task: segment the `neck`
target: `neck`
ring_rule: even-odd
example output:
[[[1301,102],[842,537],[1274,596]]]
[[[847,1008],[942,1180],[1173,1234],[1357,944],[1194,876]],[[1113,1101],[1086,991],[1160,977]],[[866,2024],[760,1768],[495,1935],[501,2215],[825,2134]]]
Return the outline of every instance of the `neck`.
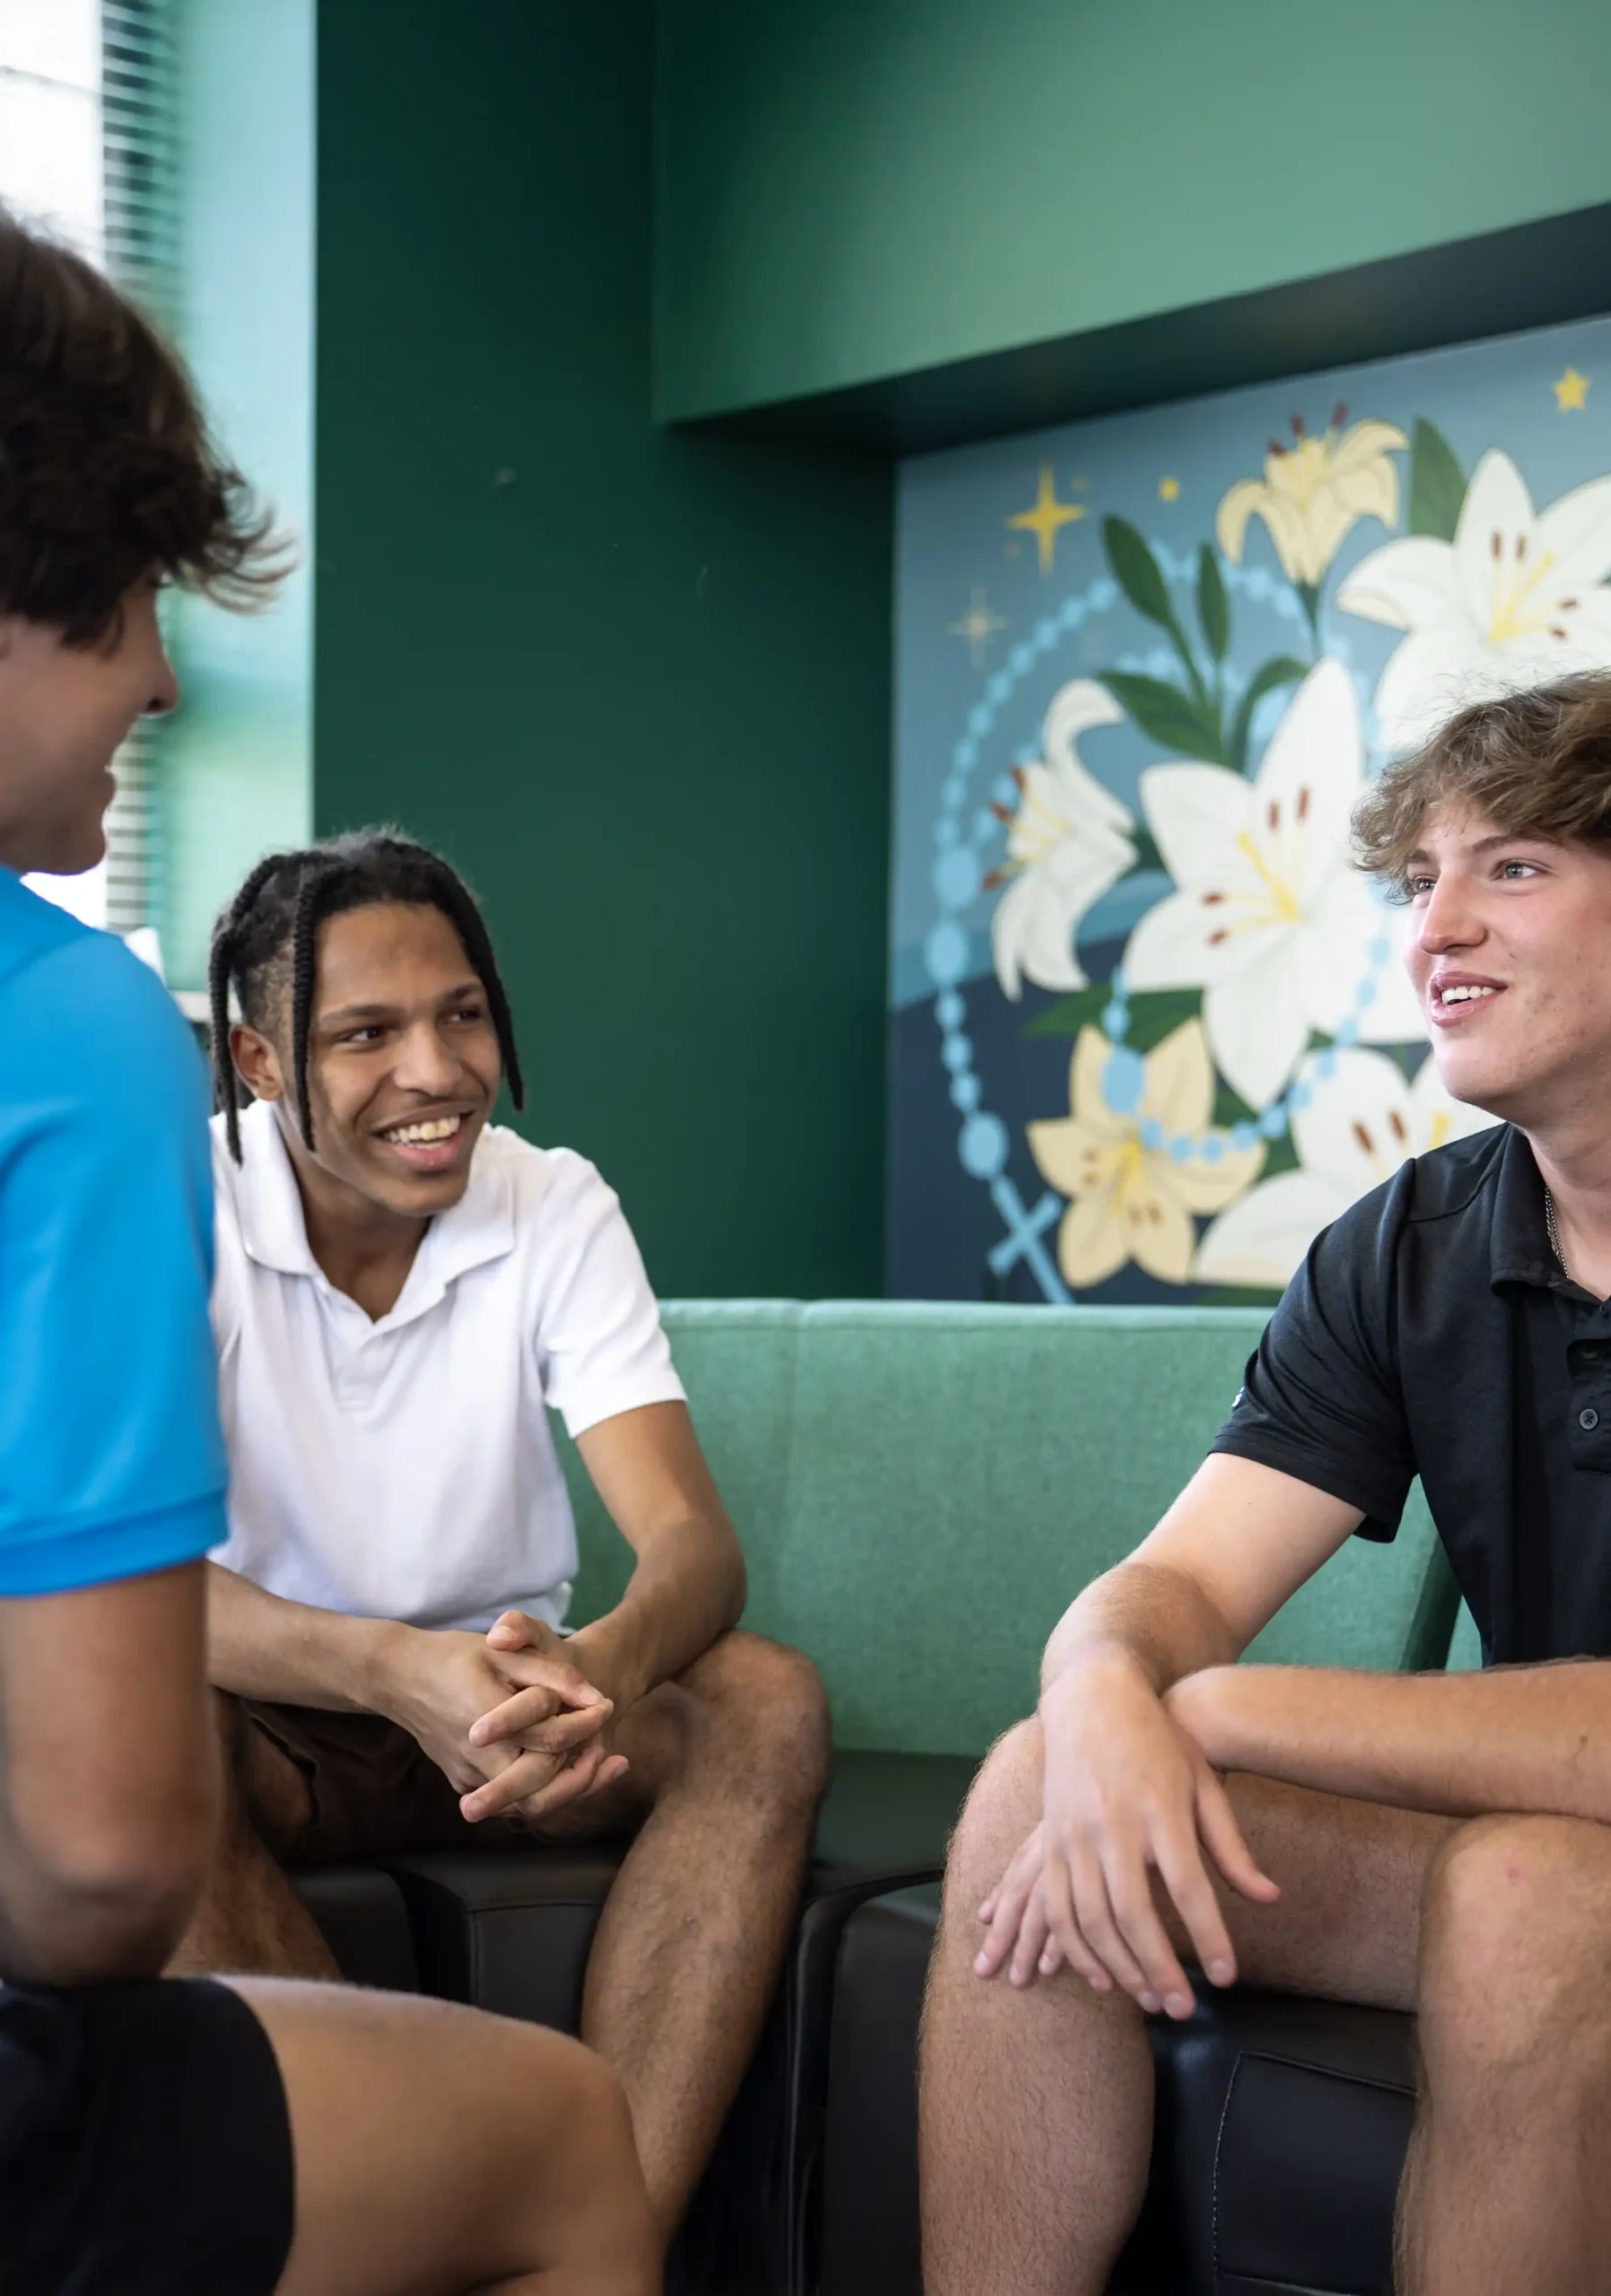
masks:
[[[354,1300],[375,1320],[395,1307],[430,1223],[428,1218],[399,1213],[363,1195],[318,1164],[288,1125],[282,1127],[302,1206],[306,1234],[313,1257],[333,1287]]]
[[[1611,1298],[1611,1110],[1584,1111],[1568,1122],[1526,1133],[1542,1178],[1554,1204],[1563,1261],[1574,1280],[1601,1299]]]

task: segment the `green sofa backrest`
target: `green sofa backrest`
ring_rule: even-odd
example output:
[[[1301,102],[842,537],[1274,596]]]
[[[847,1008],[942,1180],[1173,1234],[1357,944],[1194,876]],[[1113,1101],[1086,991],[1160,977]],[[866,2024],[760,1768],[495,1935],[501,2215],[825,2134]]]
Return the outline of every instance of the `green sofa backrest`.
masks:
[[[750,1590],[745,1625],[808,1652],[823,1674],[833,1705],[836,1742],[843,1747],[976,1755],[1033,1705],[1043,1641],[1071,1596],[1137,1544],[1189,1477],[1229,1411],[1265,1318],[1259,1311],[767,1301],[666,1302],[663,1316],[700,1437],[746,1550]],[[1455,1616],[1452,1590],[1418,1489],[1397,1543],[1387,1548],[1353,1540],[1254,1644],[1259,1658],[1389,1669],[1441,1665]],[[559,1438],[582,1546],[574,1619],[594,1616],[617,1598],[631,1561],[563,1435]]]

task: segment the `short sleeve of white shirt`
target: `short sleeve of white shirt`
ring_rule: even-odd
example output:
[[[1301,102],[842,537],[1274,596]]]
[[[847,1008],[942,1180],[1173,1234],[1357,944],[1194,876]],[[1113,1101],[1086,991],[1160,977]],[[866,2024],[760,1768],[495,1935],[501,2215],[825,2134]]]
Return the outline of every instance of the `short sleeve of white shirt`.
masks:
[[[611,1416],[656,1402],[685,1400],[639,1249],[616,1195],[589,1161],[572,1151],[547,1151],[546,1188],[531,1262],[537,1310],[534,1337],[544,1393],[573,1439]]]

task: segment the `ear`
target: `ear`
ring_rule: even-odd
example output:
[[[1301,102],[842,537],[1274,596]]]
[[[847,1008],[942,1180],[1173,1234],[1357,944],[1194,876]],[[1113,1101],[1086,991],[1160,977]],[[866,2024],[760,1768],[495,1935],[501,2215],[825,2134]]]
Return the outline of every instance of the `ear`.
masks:
[[[237,1072],[257,1100],[274,1101],[284,1097],[285,1086],[277,1052],[270,1039],[248,1024],[238,1022],[231,1026],[230,1033],[231,1056]]]

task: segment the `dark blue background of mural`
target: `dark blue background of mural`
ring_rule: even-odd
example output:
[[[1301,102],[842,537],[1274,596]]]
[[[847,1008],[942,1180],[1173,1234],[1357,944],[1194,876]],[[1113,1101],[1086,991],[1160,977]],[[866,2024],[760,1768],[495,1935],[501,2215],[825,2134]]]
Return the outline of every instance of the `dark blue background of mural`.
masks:
[[[1350,418],[1437,424],[1467,476],[1486,448],[1502,446],[1516,461],[1538,508],[1611,466],[1611,320],[1600,320],[1265,387],[910,461],[901,471],[897,555],[896,773],[892,895],[888,1286],[892,1296],[1038,1300],[1046,1296],[1022,1259],[997,1275],[987,1263],[1006,1231],[987,1185],[964,1169],[957,1147],[965,1115],[952,1100],[924,943],[945,913],[936,895],[936,828],[956,744],[997,683],[963,813],[983,870],[1001,859],[983,814],[1011,796],[1010,770],[1040,755],[1040,724],[1051,696],[1070,679],[1117,669],[1177,676],[1156,630],[1110,591],[1101,520],[1118,514],[1166,553],[1183,620],[1191,613],[1186,571],[1230,485],[1259,475],[1268,441],[1290,438],[1293,414],[1319,432],[1342,401]],[[1005,1173],[1027,1207],[1048,1195],[1024,1140],[1026,1122],[1067,1114],[1070,1039],[1027,1033],[1058,996],[1028,984],[1017,1004],[1002,995],[990,961],[992,893],[982,888],[960,918],[968,954],[958,983],[982,1109],[1003,1120],[1011,1141]],[[1265,527],[1249,526],[1242,567],[1226,569],[1234,622],[1230,662],[1242,675],[1274,651],[1306,653],[1309,637]],[[1168,888],[1156,874],[1121,883],[1093,907],[1079,931],[1078,959],[1093,983],[1107,978],[1136,918]],[[1375,744],[1369,695],[1400,633],[1325,607],[1323,648],[1351,670]],[[1082,744],[1084,762],[1135,811],[1139,772],[1169,756],[1128,722]],[[1033,502],[1041,465],[1052,464],[1058,495],[1087,513],[1058,533],[1052,572],[1040,571],[1034,540],[1006,523]],[[1013,650],[1075,596],[1096,600],[1081,624],[999,690]],[[1160,1283],[1131,1264],[1081,1300],[1179,1302],[1223,1296]],[[1329,596],[1357,561],[1403,532],[1409,457],[1401,455],[1401,520],[1394,529],[1365,518],[1339,550],[1326,583]],[[977,660],[954,627],[978,592],[1002,623]],[[1571,365],[1598,378],[1582,410],[1562,413],[1550,386]],[[1290,696],[1274,694],[1255,716],[1250,771]]]

